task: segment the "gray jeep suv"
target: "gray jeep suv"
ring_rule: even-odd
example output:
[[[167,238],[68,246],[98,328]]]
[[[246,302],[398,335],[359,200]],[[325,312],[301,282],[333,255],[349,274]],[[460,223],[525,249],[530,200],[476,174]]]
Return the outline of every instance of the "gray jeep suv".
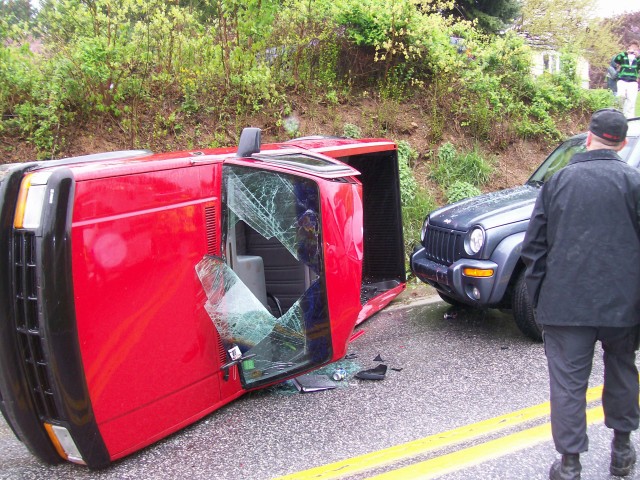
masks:
[[[522,243],[539,189],[554,173],[565,166],[574,154],[585,149],[586,134],[582,133],[570,138],[558,146],[522,186],[485,194],[445,206],[430,213],[425,219],[421,235],[421,245],[415,249],[411,257],[411,270],[417,277],[435,288],[443,300],[453,305],[474,307],[482,309],[490,308],[512,309],[515,322],[520,330],[532,339],[541,340],[541,332],[535,320],[534,312],[528,298],[524,281],[524,265],[520,257]],[[640,118],[629,120],[628,144],[620,153],[621,157],[635,167],[640,167]]]

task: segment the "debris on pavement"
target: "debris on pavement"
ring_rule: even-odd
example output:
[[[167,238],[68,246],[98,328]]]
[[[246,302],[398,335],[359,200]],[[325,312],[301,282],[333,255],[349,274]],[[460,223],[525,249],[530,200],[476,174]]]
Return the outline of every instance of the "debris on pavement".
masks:
[[[303,393],[321,391],[332,389],[336,388],[336,384],[325,375],[304,374],[291,380],[299,392]]]
[[[381,364],[376,367],[372,369],[364,370],[360,371],[356,373],[355,378],[366,380],[381,380],[385,378],[386,373],[387,369],[387,365]]]
[[[332,379],[335,381],[341,381],[345,379],[347,375],[347,373],[345,369],[343,369],[339,368],[334,371],[332,375]]]

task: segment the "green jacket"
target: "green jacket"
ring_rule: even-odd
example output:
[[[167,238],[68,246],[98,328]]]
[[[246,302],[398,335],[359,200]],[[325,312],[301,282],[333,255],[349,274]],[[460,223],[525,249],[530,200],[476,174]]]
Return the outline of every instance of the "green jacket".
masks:
[[[615,64],[621,66],[618,75],[618,79],[628,81],[637,81],[640,71],[640,65],[638,62],[638,56],[632,61],[634,62],[629,62],[629,58],[627,52],[622,52],[615,57],[613,61]]]

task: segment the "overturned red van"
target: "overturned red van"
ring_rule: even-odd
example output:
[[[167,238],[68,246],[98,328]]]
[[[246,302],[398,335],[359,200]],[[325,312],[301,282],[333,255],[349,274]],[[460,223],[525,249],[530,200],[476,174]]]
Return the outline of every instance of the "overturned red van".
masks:
[[[387,304],[406,287],[396,144],[388,140],[309,137],[278,144],[261,145],[259,129],[244,129],[238,148],[153,154],[147,151],[130,151],[0,166],[0,410],[18,438],[38,457],[49,464],[67,460],[99,469],[188,425],[248,391],[277,383],[344,357],[354,327]]]

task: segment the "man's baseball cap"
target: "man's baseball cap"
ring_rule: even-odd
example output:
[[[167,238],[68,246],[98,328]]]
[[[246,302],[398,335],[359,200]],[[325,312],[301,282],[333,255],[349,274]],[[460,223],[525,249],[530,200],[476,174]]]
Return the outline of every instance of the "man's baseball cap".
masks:
[[[615,143],[619,143],[625,140],[628,128],[627,120],[621,112],[612,108],[597,110],[592,116],[588,130],[598,137],[608,142]]]

